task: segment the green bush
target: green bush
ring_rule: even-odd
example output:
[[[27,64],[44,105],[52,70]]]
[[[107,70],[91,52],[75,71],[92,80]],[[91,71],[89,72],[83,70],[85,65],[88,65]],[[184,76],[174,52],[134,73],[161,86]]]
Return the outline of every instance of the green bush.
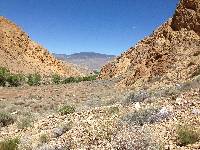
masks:
[[[65,105],[67,106],[63,106],[63,107],[59,109],[59,112],[62,114],[60,115],[65,115],[70,114],[75,112],[75,107],[73,106]]]
[[[178,142],[178,145],[183,146],[185,146],[189,144],[193,144],[197,142],[198,141],[200,137],[198,133],[196,132],[192,126],[189,126],[185,125],[183,126],[179,126],[177,130],[178,140],[177,138]]]
[[[41,85],[40,84],[41,80],[41,76],[39,74],[35,73],[36,74],[29,74],[27,78],[28,78],[28,82],[27,80],[28,85],[33,86]]]
[[[74,80],[76,80],[76,83],[82,82],[83,81],[83,77],[78,77]]]
[[[61,82],[61,77],[59,75],[55,74],[53,75],[52,76],[52,81],[53,83],[58,84]]]
[[[18,145],[20,142],[19,138],[15,138],[13,139],[7,139],[3,141],[0,142],[0,150],[18,150]]]
[[[8,82],[10,86],[12,86],[16,87],[22,85],[24,79],[22,75],[17,75],[19,74],[13,75],[15,74],[11,75],[7,78],[7,82]]]
[[[83,77],[83,81],[91,81],[96,80],[97,75],[93,75],[89,76]]]
[[[65,79],[61,82],[64,84],[77,82],[76,78],[74,77],[70,77]]]
[[[10,124],[14,123],[14,119],[13,118],[10,114],[2,112],[0,112],[0,126],[6,126]]]
[[[67,78],[62,81],[63,84],[72,83],[78,83],[84,81],[91,81],[96,80],[97,76],[98,75],[90,75],[92,76],[78,77],[71,77]]]
[[[10,71],[7,69],[3,67],[0,67],[0,86],[5,86],[6,84],[6,82],[8,78],[10,75]]]

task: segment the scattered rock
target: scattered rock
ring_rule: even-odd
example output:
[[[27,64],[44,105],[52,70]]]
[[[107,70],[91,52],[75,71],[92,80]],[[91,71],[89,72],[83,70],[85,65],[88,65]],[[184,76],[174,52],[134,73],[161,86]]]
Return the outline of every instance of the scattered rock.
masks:
[[[200,109],[193,109],[192,112],[194,115],[200,115]]]

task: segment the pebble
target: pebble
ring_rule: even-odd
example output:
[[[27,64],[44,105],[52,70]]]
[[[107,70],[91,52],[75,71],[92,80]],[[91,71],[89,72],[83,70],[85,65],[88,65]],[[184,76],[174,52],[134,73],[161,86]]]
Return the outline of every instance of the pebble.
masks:
[[[200,115],[200,109],[193,109],[192,112],[194,115]]]

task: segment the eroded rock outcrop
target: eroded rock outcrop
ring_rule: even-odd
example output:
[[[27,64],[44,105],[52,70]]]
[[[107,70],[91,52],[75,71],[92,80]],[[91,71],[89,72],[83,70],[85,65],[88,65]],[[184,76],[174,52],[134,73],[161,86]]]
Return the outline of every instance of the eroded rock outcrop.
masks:
[[[36,72],[41,74],[42,75],[48,76],[54,73],[61,75],[70,76],[76,76],[81,74],[80,72],[71,65],[66,63],[65,64],[60,61],[59,61],[52,56],[48,51],[48,50],[44,48],[38,44],[32,41],[26,33],[22,31],[22,29],[7,19],[1,16],[0,17],[0,65],[1,67],[5,67],[11,70],[12,71],[10,72],[27,74]]]
[[[142,40],[134,46],[110,63],[104,66],[102,69],[99,77],[103,79],[118,77],[122,78],[120,85],[127,86],[133,86],[137,87],[149,83],[156,81],[162,82],[173,82],[185,80],[194,76],[198,74],[200,66],[200,27],[200,0],[181,0],[178,6],[172,19],[170,19],[156,30],[148,37]]]

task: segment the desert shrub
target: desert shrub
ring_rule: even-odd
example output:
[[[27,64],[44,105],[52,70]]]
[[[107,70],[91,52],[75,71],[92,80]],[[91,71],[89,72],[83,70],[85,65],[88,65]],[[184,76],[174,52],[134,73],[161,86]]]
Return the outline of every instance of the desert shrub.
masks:
[[[59,112],[62,114],[60,115],[65,115],[70,114],[75,112],[75,108],[76,107],[67,105],[62,107],[59,109]]]
[[[54,74],[53,76],[52,74],[52,82],[55,84],[59,84],[61,82],[61,78],[58,74]]]
[[[150,97],[150,93],[145,90],[141,90],[137,92],[132,92],[128,94],[124,101],[122,103],[125,105],[131,104],[137,102],[142,102],[146,99]]]
[[[63,84],[72,83],[76,82],[76,78],[74,77],[70,77],[65,79],[62,81]]]
[[[0,126],[6,126],[10,124],[14,123],[14,119],[13,118],[10,114],[2,112],[0,112]]]
[[[129,126],[125,125],[123,126],[118,126],[114,137],[113,140],[114,146],[113,144],[113,149],[120,150],[164,150],[163,147],[162,143],[155,140],[154,132],[153,132],[146,128],[139,129],[134,127],[135,126]]]
[[[82,82],[83,81],[83,77],[77,77],[76,79],[76,83]]]
[[[8,82],[10,86],[12,86],[16,87],[21,85],[22,84],[23,84],[24,79],[22,75],[14,74],[10,75],[7,79],[7,83]]]
[[[178,145],[183,146],[185,146],[189,144],[193,144],[197,142],[198,141],[200,137],[198,133],[194,129],[192,126],[185,125],[183,126],[179,126],[177,130],[177,135],[178,135],[177,139]]]
[[[32,126],[32,122],[33,122],[31,118],[29,117],[22,117],[24,118],[20,118],[17,122],[17,125],[18,129],[25,129]]]
[[[93,75],[89,76],[83,77],[83,81],[91,81],[96,80],[97,76],[98,75]]]
[[[40,142],[43,143],[47,143],[49,140],[49,136],[46,134],[42,134],[39,139]]]
[[[40,84],[41,80],[41,76],[39,74],[35,73],[36,74],[29,74],[27,78],[29,80],[27,81],[28,85],[33,86],[41,85]]]
[[[96,80],[97,76],[98,75],[90,75],[92,76],[78,77],[71,77],[67,78],[62,81],[63,84],[72,83],[78,83],[84,81],[91,81]]]
[[[108,111],[109,114],[118,114],[119,112],[119,108],[117,107],[110,107]]]
[[[158,111],[158,109],[156,108],[150,108],[152,109],[148,109],[136,111],[127,115],[122,118],[122,120],[130,124],[138,125],[142,126],[146,123],[153,123],[152,119],[152,115],[153,117]]]
[[[0,67],[0,86],[5,86],[6,84],[7,79],[10,75],[10,71],[7,69],[3,67]]]
[[[19,138],[15,138],[13,139],[7,139],[3,141],[0,142],[0,150],[18,150],[18,145],[20,142]]]

